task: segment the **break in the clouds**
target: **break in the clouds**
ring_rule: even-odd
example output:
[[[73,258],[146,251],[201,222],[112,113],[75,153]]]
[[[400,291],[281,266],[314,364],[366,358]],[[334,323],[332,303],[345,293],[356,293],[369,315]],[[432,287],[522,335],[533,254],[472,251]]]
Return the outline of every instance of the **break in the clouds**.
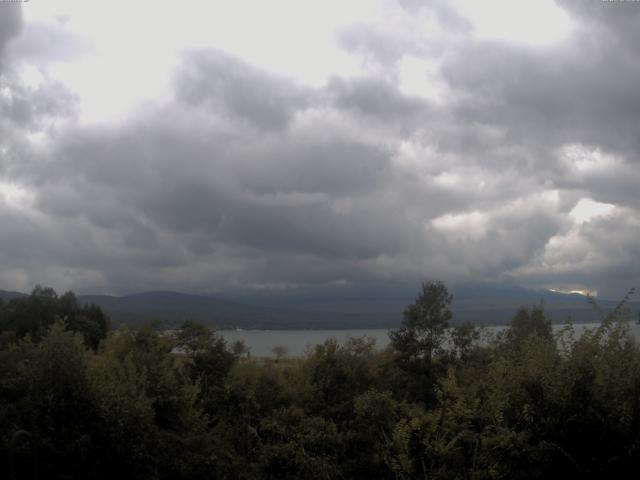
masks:
[[[513,282],[536,287],[595,291],[619,297],[640,279],[640,95],[640,4],[629,2],[532,2],[520,11],[507,2],[491,1],[481,10],[468,1],[434,2],[386,1],[300,7],[300,2],[275,2],[255,13],[247,10],[253,2],[232,7],[203,4],[161,6],[150,3],[124,10],[116,4],[100,4],[95,14],[81,2],[0,4],[0,288],[26,289],[36,283],[89,291],[123,292],[160,288],[205,292],[233,287],[284,287],[392,282],[413,284],[429,277],[454,282]]]

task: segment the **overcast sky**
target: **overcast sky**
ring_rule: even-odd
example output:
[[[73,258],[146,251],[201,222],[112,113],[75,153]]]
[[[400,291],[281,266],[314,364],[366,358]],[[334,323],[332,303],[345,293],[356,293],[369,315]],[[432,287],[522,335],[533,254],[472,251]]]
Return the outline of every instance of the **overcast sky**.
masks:
[[[37,283],[84,292],[123,293],[153,289],[207,292],[233,287],[270,288],[398,282],[416,283],[434,277],[449,282],[505,282],[540,288],[597,291],[603,296],[620,297],[640,279],[640,2],[465,0],[330,1],[110,2],[32,0],[26,3],[0,2],[0,289],[29,290]]]

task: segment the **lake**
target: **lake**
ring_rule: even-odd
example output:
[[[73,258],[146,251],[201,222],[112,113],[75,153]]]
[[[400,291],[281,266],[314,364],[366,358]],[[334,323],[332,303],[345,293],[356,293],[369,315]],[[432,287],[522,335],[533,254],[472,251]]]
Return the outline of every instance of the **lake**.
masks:
[[[219,330],[228,343],[242,339],[250,349],[251,356],[266,357],[274,356],[271,350],[274,346],[284,346],[287,350],[287,356],[302,356],[308,348],[321,343],[332,337],[342,344],[349,338],[356,338],[366,336],[376,339],[376,348],[383,349],[389,344],[388,329],[352,329],[348,330]],[[501,326],[483,327],[483,333],[485,337],[496,334],[507,327]],[[577,333],[587,328],[595,328],[598,324],[574,324]],[[640,325],[634,324],[629,324],[632,331],[636,338],[640,338]],[[553,326],[555,332],[565,326],[560,324]]]

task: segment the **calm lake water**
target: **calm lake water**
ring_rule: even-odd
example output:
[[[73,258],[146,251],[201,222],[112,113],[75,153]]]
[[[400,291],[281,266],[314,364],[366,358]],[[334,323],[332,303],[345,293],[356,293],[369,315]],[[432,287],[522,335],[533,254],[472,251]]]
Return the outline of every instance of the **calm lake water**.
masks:
[[[329,338],[334,337],[338,342],[343,343],[349,338],[357,338],[365,336],[375,339],[377,349],[383,349],[389,344],[388,329],[353,329],[351,330],[223,330],[219,331],[229,343],[239,340],[243,340],[249,348],[252,356],[264,357],[273,356],[272,347],[277,346],[284,346],[287,350],[287,356],[299,356],[304,355],[307,349],[322,343]],[[505,328],[503,325],[493,327],[484,327],[482,335],[486,338],[496,334]],[[583,332],[586,328],[595,328],[599,324],[573,324],[577,333]],[[636,338],[640,338],[640,325],[634,324],[629,324],[631,330]],[[564,327],[564,325],[553,325],[556,331]]]

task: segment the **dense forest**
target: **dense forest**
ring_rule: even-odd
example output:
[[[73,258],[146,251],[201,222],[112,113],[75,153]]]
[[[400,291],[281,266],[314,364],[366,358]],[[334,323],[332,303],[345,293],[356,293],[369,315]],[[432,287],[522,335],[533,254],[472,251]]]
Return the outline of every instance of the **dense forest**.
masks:
[[[555,335],[542,306],[523,307],[515,313],[508,329],[486,340],[471,323],[449,328],[451,298],[444,283],[425,282],[414,303],[406,308],[401,326],[390,333],[391,345],[381,352],[367,337],[355,338],[343,345],[329,339],[302,358],[250,358],[241,344],[227,345],[219,334],[191,320],[169,335],[155,325],[111,330],[108,319],[98,307],[80,306],[72,292],[60,296],[51,289],[38,287],[28,296],[0,303],[0,437],[2,478],[130,479],[408,479],[629,478],[640,463],[640,349],[630,332],[622,303],[591,330],[579,334],[570,323]]]

